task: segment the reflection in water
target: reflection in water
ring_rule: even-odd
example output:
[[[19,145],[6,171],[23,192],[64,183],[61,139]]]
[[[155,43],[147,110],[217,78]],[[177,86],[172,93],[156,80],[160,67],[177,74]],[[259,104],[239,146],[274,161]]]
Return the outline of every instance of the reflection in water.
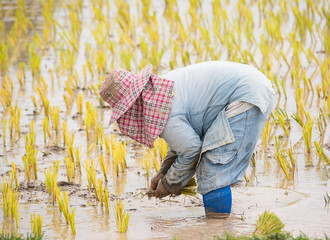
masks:
[[[128,173],[124,172],[122,173],[118,176],[115,176],[114,174],[113,181],[113,182],[115,186],[115,194],[119,196],[120,195],[123,193],[124,193],[125,186],[127,183],[127,174]]]
[[[125,233],[121,233],[119,234],[118,234],[116,239],[119,240],[127,240],[128,238],[127,239],[127,234]]]

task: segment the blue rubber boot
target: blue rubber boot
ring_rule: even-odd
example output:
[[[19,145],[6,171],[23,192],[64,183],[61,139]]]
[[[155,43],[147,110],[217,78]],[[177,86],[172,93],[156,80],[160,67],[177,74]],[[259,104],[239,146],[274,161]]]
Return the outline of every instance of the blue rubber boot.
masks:
[[[204,195],[203,196],[203,200],[206,216],[206,217],[211,218],[224,218],[228,217],[231,211],[232,201],[232,197],[230,185],[226,187],[215,190],[212,191]]]

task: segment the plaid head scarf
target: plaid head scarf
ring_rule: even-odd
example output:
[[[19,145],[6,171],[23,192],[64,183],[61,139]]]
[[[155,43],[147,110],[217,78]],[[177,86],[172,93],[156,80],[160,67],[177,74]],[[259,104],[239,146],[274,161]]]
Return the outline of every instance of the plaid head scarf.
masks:
[[[154,140],[158,137],[163,130],[167,121],[170,112],[172,101],[171,99],[174,82],[163,78],[159,76],[152,74],[152,64],[145,67],[137,74],[133,74],[128,71],[121,69],[112,70],[107,76],[101,86],[100,91],[101,96],[112,108],[112,115],[110,121],[110,125],[116,120],[122,134],[124,134],[145,145],[152,148]]]

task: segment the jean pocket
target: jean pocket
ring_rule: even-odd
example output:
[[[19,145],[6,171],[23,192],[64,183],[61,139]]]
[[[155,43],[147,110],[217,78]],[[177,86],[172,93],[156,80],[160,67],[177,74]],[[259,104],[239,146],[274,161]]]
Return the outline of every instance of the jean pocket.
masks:
[[[233,148],[230,150],[229,150],[227,145],[231,145],[235,143],[235,142],[220,147],[206,152],[205,155],[205,156],[208,160],[214,164],[226,164],[232,161],[236,155],[238,150],[234,148]]]

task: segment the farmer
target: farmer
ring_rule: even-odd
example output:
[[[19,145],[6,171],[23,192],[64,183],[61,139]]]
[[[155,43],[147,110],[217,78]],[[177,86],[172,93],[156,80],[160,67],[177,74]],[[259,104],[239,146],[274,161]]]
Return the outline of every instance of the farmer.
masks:
[[[162,76],[152,74],[152,65],[147,65],[137,75],[122,69],[112,70],[101,85],[100,94],[105,101],[111,105],[112,113],[110,124],[116,121],[122,133],[151,148],[155,139],[159,136],[167,142],[169,149],[158,173],[152,178],[150,186],[158,199],[171,194],[178,195],[196,173],[198,187],[197,191],[203,195],[203,201],[207,217],[221,217],[228,216],[231,210],[232,200],[230,185],[237,183],[242,179],[252,157],[253,152],[263,128],[271,112],[273,103],[273,93],[271,82],[259,71],[255,68],[244,64],[224,61],[211,61],[196,64],[174,70]]]

